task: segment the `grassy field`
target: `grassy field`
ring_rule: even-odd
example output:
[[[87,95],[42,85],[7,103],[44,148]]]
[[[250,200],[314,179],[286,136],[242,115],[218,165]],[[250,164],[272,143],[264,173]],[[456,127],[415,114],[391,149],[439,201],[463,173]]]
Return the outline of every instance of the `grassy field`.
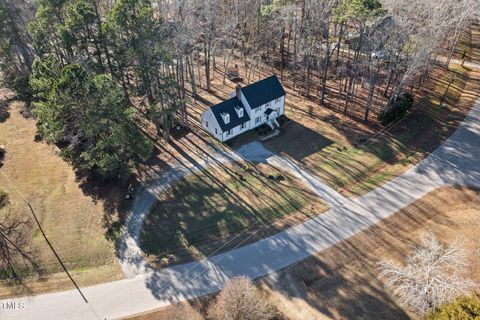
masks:
[[[339,114],[326,114],[308,107],[303,101],[291,97],[287,107],[287,115],[293,120],[286,125],[285,134],[264,144],[273,151],[295,159],[314,172],[336,190],[348,196],[359,195],[374,189],[397,176],[426,156],[452,133],[476,101],[480,87],[480,70],[473,70],[451,63],[448,71],[443,70],[443,65],[439,64],[432,71],[425,90],[415,92],[417,101],[407,117],[383,134],[375,136],[369,130]],[[461,45],[472,42],[480,32],[480,27],[476,24],[462,39]],[[440,108],[441,97],[446,93],[444,102]]]
[[[245,164],[233,166],[210,168],[203,172],[188,175],[172,186],[152,209],[146,221],[142,236],[142,248],[149,256],[150,260],[158,265],[164,265],[204,257],[221,248],[224,250],[256,240],[324,211],[327,207],[317,199],[315,195],[305,190],[306,187],[287,174],[265,164],[252,165]]]
[[[386,291],[383,283],[379,278],[377,263],[381,261],[394,261],[401,262],[413,246],[419,243],[421,237],[428,232],[433,232],[443,243],[450,243],[460,239],[468,253],[469,275],[477,284],[476,290],[480,289],[480,272],[477,267],[480,263],[480,245],[478,241],[478,228],[480,224],[480,194],[478,190],[454,187],[445,187],[432,192],[378,224],[318,254],[258,281],[258,285],[271,303],[276,306],[286,319],[294,320],[327,319],[417,319],[418,317],[398,305],[397,300]],[[129,318],[133,320],[175,319],[178,306],[163,309],[145,315]],[[206,308],[212,297],[206,297],[185,303],[179,306],[200,315],[205,315]]]
[[[21,104],[16,102],[2,104],[2,112],[5,116],[0,121],[0,144],[5,146],[6,154],[2,169],[33,206],[50,240],[67,266],[81,286],[118,279],[122,277],[115,255],[115,244],[106,239],[104,226],[106,210],[102,201],[95,201],[90,195],[86,195],[81,182],[77,180],[72,168],[58,156],[55,147],[41,142],[35,142],[35,122],[20,115]],[[0,281],[0,297],[43,291],[63,289],[72,287],[65,275],[60,272],[61,268],[36,227],[30,213],[25,204],[3,177],[0,177],[0,188],[9,193],[12,213],[29,221],[24,231],[31,250],[42,271],[40,279],[36,276],[29,277],[30,270],[21,270],[27,277],[23,285],[11,286],[10,282]],[[118,197],[113,188],[111,198]]]

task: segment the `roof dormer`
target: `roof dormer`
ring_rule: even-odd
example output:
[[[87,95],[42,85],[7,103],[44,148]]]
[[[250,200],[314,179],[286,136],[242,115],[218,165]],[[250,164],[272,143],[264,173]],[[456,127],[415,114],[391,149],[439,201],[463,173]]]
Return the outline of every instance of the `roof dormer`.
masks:
[[[238,106],[237,107],[236,105],[235,110],[239,118],[242,118],[244,115],[244,109],[242,107]]]
[[[224,123],[227,124],[230,122],[230,114],[225,112],[221,113],[222,118]]]

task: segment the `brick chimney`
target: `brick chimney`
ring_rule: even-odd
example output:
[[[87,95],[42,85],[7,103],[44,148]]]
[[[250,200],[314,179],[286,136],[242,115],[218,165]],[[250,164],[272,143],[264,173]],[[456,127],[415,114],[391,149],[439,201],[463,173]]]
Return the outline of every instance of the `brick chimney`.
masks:
[[[241,99],[241,87],[238,83],[236,86],[236,96],[240,101]]]

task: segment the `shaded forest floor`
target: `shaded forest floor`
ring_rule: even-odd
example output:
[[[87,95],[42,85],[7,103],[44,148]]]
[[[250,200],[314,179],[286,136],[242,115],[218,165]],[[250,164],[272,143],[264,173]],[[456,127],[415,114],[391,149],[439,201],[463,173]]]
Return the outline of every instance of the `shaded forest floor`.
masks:
[[[418,317],[403,309],[386,290],[383,282],[379,278],[377,263],[381,261],[392,261],[401,262],[412,247],[419,244],[422,236],[428,232],[432,232],[444,243],[461,240],[469,256],[470,278],[480,284],[480,273],[476,266],[480,265],[480,245],[478,241],[478,228],[480,224],[480,194],[478,190],[458,187],[445,187],[432,192],[378,224],[318,254],[259,280],[257,284],[269,302],[276,306],[286,319],[292,320],[329,319],[409,319]],[[132,320],[174,319],[180,311],[199,315],[200,320],[205,316],[208,305],[215,296],[197,299],[140,316],[128,318]]]

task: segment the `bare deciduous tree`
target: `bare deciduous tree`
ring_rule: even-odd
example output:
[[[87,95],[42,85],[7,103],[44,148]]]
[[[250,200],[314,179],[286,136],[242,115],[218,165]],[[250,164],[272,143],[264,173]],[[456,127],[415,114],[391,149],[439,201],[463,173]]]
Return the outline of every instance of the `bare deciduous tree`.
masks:
[[[254,284],[247,277],[238,277],[227,282],[223,289],[213,304],[209,307],[208,314],[212,320],[267,320],[274,319],[277,315],[277,313],[273,306],[269,305]]]
[[[451,301],[458,296],[467,292],[473,287],[473,282],[467,278],[466,273],[467,269],[466,254],[458,241],[448,246],[441,243],[438,240],[433,234],[428,234],[422,238],[420,246],[414,248],[412,252],[406,259],[405,264],[400,265],[390,262],[384,262],[380,263],[380,274],[386,281],[386,286],[394,294],[399,297],[400,302],[412,310],[422,315],[446,302]]]
[[[18,269],[27,270],[32,268],[39,273],[39,269],[33,257],[32,253],[27,250],[27,240],[23,231],[23,226],[28,223],[26,220],[22,220],[10,214],[9,205],[9,200],[7,194],[0,191],[0,278],[6,279],[12,278],[19,282],[22,276],[18,271]]]
[[[191,306],[187,304],[179,304],[176,308],[173,315],[166,320],[202,320],[205,318]]]

